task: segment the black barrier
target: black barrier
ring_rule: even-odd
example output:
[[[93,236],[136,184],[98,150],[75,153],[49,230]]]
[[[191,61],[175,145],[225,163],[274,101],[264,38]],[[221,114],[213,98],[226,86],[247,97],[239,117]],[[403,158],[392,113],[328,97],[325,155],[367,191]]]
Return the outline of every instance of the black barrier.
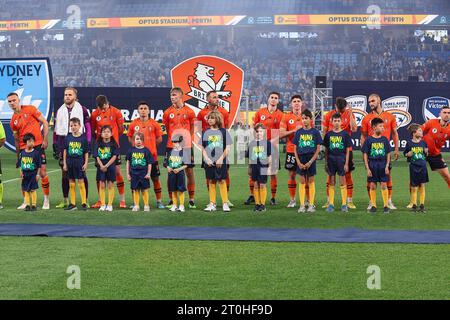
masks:
[[[348,103],[352,105],[358,125],[358,132],[353,135],[353,140],[355,149],[360,149],[360,122],[363,116],[369,112],[370,108],[367,101],[368,97],[371,93],[376,93],[380,95],[384,109],[395,115],[397,120],[400,144],[400,149],[404,148],[409,135],[406,129],[410,123],[417,123],[422,124],[429,119],[438,117],[439,111],[442,106],[450,104],[450,82],[422,82],[378,81],[333,81],[333,96],[334,100],[339,96],[345,97]],[[449,144],[448,140],[442,151],[450,151]]]
[[[121,153],[124,154],[129,149],[130,145],[126,136],[126,132],[131,121],[139,117],[137,110],[137,103],[142,100],[147,101],[150,106],[150,117],[161,123],[163,131],[165,129],[162,123],[163,112],[171,105],[169,92],[171,88],[134,88],[112,87],[83,87],[77,88],[78,92],[78,99],[80,103],[91,111],[95,108],[95,98],[99,95],[106,95],[111,105],[121,110],[125,120],[125,134],[120,137]],[[54,87],[54,105],[56,111],[63,103],[64,91],[65,87]],[[158,155],[164,154],[167,136],[163,135],[163,141],[158,148]]]

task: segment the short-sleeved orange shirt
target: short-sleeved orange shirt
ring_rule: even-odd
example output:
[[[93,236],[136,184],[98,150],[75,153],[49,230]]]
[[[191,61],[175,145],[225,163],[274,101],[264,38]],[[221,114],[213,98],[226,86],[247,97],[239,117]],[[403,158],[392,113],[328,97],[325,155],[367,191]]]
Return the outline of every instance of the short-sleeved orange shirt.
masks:
[[[277,109],[273,112],[269,112],[268,108],[261,108],[256,112],[254,117],[253,120],[253,125],[255,125],[259,123],[263,124],[266,130],[267,134],[267,138],[269,141],[272,137],[271,136],[271,130],[274,129],[278,129],[280,128],[280,124],[283,116],[283,112]]]
[[[372,113],[370,113],[363,118],[361,125],[361,133],[368,135],[366,136],[371,136],[373,135],[373,131],[371,125],[371,123],[372,119],[377,118],[377,117],[382,119],[383,121],[384,127],[384,131],[382,135],[385,136],[390,142],[393,129],[394,131],[397,127],[397,125],[395,116],[390,113],[386,111],[384,111],[380,114]]]
[[[431,119],[425,123],[422,127],[424,136],[423,135],[423,140],[427,143],[428,147],[428,154],[431,156],[438,156],[441,152],[441,148],[445,145],[445,141],[450,139],[450,125],[447,124],[445,127],[442,127],[439,119]]]
[[[101,137],[101,128],[106,125],[111,126],[112,130],[112,134],[117,144],[120,145],[120,135],[124,132],[119,132],[119,125],[123,125],[124,119],[122,114],[119,109],[112,106],[110,106],[107,110],[103,110],[98,108],[93,111],[91,115],[91,127],[98,141]]]
[[[17,134],[19,139],[19,150],[25,149],[26,145],[23,141],[24,134],[32,133],[35,138],[35,146],[41,145],[43,141],[40,125],[39,118],[42,114],[35,106],[29,105],[22,105],[19,113],[14,113],[12,117],[10,122],[10,126],[13,132]]]
[[[158,156],[156,140],[162,136],[162,130],[160,124],[153,119],[150,118],[146,121],[142,121],[139,117],[130,123],[127,135],[128,137],[132,137],[137,132],[141,132],[144,136],[144,146],[148,148],[152,154],[153,158],[157,161],[157,156]]]
[[[209,128],[207,121],[207,117],[208,115],[212,110],[207,107],[206,107],[200,111],[197,115],[196,119],[202,123],[202,132],[207,131],[205,130]],[[220,112],[222,116],[223,120],[223,126],[224,128],[228,128],[229,120],[229,114],[224,108],[220,107],[219,106],[216,110]]]
[[[167,142],[167,148],[173,148],[172,139],[172,134],[182,134],[184,141],[184,147],[191,147],[192,141],[192,135],[191,126],[193,126],[195,118],[195,113],[186,105],[180,108],[176,108],[173,106],[167,108],[163,115],[163,123],[165,126],[168,137]]]
[[[284,114],[283,115],[280,125],[280,128],[284,128],[286,131],[290,131],[295,130],[298,126],[303,127],[302,117],[301,113],[297,115],[296,116],[293,112]],[[294,153],[295,151],[295,146],[292,142],[293,137],[294,139],[295,133],[293,133],[286,137],[287,138],[286,147],[286,152],[289,153]]]

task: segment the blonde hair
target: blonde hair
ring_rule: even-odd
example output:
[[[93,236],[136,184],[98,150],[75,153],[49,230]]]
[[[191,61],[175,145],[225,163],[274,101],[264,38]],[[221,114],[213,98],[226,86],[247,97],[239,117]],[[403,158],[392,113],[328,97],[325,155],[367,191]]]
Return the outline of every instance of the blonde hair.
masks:
[[[215,110],[214,110],[207,114],[207,119],[211,118],[215,119],[216,123],[216,125],[220,128],[224,127],[223,126],[223,119],[222,115],[219,111]]]

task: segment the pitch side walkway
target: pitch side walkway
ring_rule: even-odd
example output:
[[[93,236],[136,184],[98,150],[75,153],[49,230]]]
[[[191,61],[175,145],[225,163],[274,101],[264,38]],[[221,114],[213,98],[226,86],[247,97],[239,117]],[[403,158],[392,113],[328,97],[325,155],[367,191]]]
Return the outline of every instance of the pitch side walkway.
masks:
[[[304,229],[270,228],[239,228],[217,227],[183,227],[161,226],[105,226],[83,225],[35,224],[0,224],[0,236],[37,236],[60,237],[82,237],[105,238],[150,239],[204,240],[264,241],[283,242],[327,242],[350,243],[411,243],[450,244],[450,230],[445,231],[419,230],[378,230],[348,229]]]

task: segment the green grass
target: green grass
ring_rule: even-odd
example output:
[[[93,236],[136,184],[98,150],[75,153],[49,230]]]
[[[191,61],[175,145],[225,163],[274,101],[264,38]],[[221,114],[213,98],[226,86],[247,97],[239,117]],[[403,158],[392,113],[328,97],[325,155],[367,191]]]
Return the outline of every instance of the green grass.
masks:
[[[48,238],[7,238],[0,238],[3,247],[0,253],[0,299],[450,299],[448,287],[449,245],[351,244],[270,243],[254,242],[126,240],[102,239]],[[81,270],[81,290],[70,290],[66,288],[67,275],[66,270],[69,265],[78,265]],[[369,265],[378,265],[381,270],[381,290],[369,290],[366,285],[369,275],[366,271]]]
[[[56,238],[0,237],[0,299],[450,299],[448,287],[449,245],[375,244],[299,243],[145,240]],[[21,202],[20,183],[17,170],[14,166],[14,154],[2,149],[0,153],[5,184],[4,209],[0,211],[0,223],[47,223],[113,225],[151,225],[306,228],[335,228],[354,227],[373,229],[450,230],[447,187],[438,175],[431,173],[427,191],[427,215],[415,215],[402,208],[389,215],[378,214],[373,216],[366,213],[367,199],[364,174],[360,156],[355,175],[355,202],[359,208],[347,214],[328,214],[321,210],[311,216],[297,214],[295,209],[283,208],[288,200],[286,171],[282,169],[279,176],[278,200],[280,204],[261,215],[254,215],[250,207],[242,205],[248,194],[246,167],[231,168],[232,182],[230,198],[236,206],[229,215],[219,212],[211,214],[201,211],[208,201],[202,169],[196,168],[198,210],[189,210],[182,215],[154,209],[151,213],[133,213],[129,210],[118,210],[110,214],[104,214],[94,210],[67,213],[53,208],[61,200],[60,171],[50,172],[52,210],[29,214],[15,209]],[[405,161],[401,160],[394,164],[394,201],[400,209],[408,203],[408,169]],[[81,269],[81,290],[66,289],[66,270],[69,265],[78,265]],[[369,265],[378,265],[381,269],[381,290],[369,290],[366,286],[367,277],[366,270]],[[317,205],[325,202],[323,162],[319,162],[317,181]],[[96,197],[95,171],[92,166],[89,172],[91,204]],[[48,171],[58,170],[57,162],[49,158]],[[167,200],[165,185],[166,173],[162,172],[163,196]],[[127,203],[132,201],[127,187]],[[155,197],[151,191],[152,204]],[[38,201],[42,202],[40,191]]]
[[[209,201],[206,190],[203,170],[197,166],[195,173],[197,185],[196,198],[198,209],[189,210],[183,215],[171,213],[167,210],[154,210],[150,213],[133,213],[129,210],[118,210],[109,215],[92,209],[87,212],[78,211],[69,213],[54,207],[62,198],[59,167],[48,151],[48,169],[50,178],[51,190],[50,194],[52,210],[48,211],[41,210],[34,214],[26,214],[15,209],[21,203],[20,180],[5,182],[4,208],[0,213],[0,223],[53,223],[76,224],[117,225],[207,226],[246,227],[314,228],[336,228],[355,227],[369,229],[387,229],[446,230],[450,229],[450,211],[447,200],[448,194],[447,186],[437,174],[430,173],[430,182],[427,186],[427,197],[426,204],[428,211],[426,215],[412,214],[405,208],[409,199],[409,174],[407,163],[402,159],[395,163],[393,171],[394,187],[394,201],[399,209],[388,216],[380,214],[373,216],[366,213],[368,199],[365,187],[365,174],[358,151],[356,153],[357,168],[354,174],[355,185],[354,200],[358,208],[345,215],[340,213],[328,214],[319,207],[326,201],[325,186],[325,174],[323,170],[323,161],[318,162],[318,173],[316,185],[318,212],[314,216],[297,214],[296,209],[286,209],[285,206],[289,199],[287,188],[287,177],[286,170],[282,169],[278,177],[279,184],[277,198],[279,205],[275,207],[269,206],[266,213],[256,216],[252,212],[252,207],[242,205],[248,195],[247,171],[244,166],[232,166],[231,171],[231,186],[230,199],[236,206],[230,214],[225,215],[219,212],[211,214],[203,212],[203,208]],[[19,177],[18,171],[14,166],[14,156],[11,152],[2,150],[0,154],[3,168],[3,182]],[[95,168],[92,164],[88,172],[90,184],[89,196],[91,204],[96,200],[97,192],[95,185]],[[167,202],[166,182],[166,171],[161,166],[162,172],[161,179],[163,187],[163,200]],[[126,202],[131,205],[131,193],[126,183]],[[150,195],[152,206],[155,200],[152,189]],[[38,194],[38,203],[42,203],[41,190]],[[338,204],[341,196],[337,192],[336,199]],[[379,193],[378,202],[382,201]]]

